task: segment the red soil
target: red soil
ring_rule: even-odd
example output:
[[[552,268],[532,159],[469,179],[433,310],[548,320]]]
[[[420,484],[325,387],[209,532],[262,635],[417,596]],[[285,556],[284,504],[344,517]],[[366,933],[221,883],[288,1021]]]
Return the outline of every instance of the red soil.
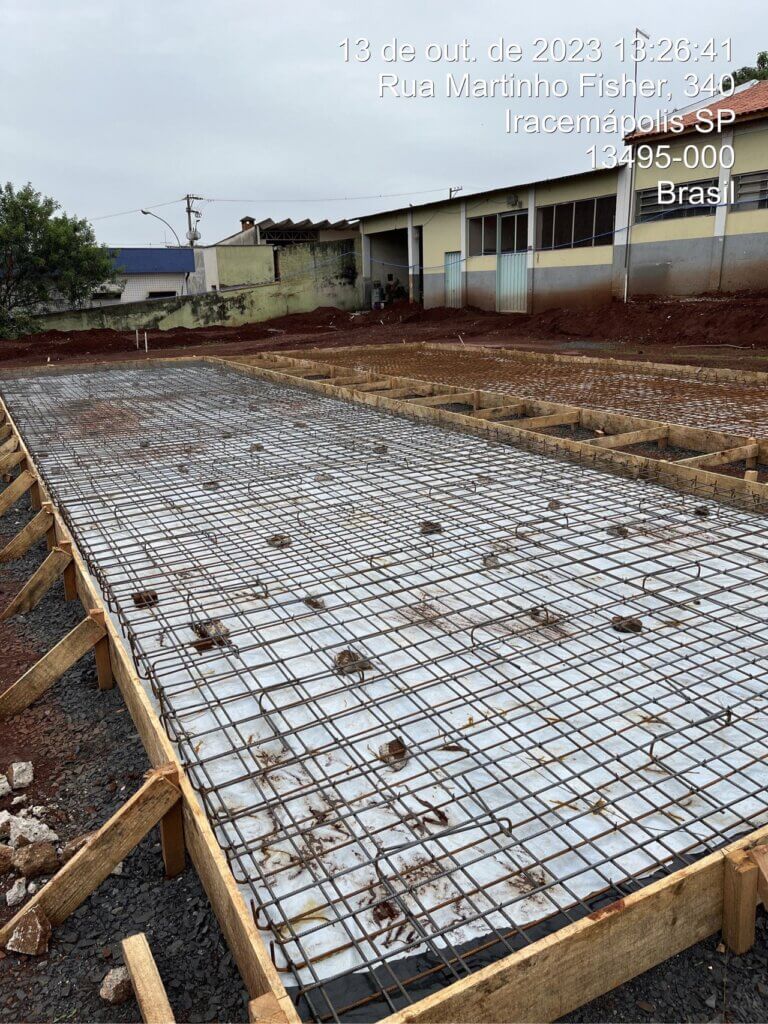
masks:
[[[583,310],[554,309],[531,315],[491,313],[473,309],[428,309],[402,302],[383,310],[354,315],[328,306],[306,314],[290,314],[268,322],[231,327],[212,327],[148,332],[150,355],[170,355],[179,350],[226,354],[313,347],[432,341],[455,341],[574,353],[610,354],[618,357],[756,367],[768,358],[768,293],[680,300],[646,299]],[[99,359],[145,358],[143,349],[136,351],[134,331],[95,330],[75,332],[50,331],[0,343],[0,362],[8,366],[83,360],[83,356]]]

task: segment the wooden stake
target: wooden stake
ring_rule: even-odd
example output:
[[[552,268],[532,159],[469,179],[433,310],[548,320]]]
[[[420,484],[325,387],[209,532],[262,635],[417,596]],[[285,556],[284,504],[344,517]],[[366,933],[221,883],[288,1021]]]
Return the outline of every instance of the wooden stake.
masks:
[[[754,861],[758,869],[757,888],[758,897],[764,906],[768,907],[768,846],[762,845],[754,848],[749,851],[750,858]]]
[[[186,864],[182,806],[180,801],[164,816],[160,823],[161,846],[166,878],[174,878],[184,871]]]
[[[285,1024],[287,1018],[276,996],[271,992],[250,1000],[248,1006],[249,1024]]]
[[[755,916],[758,888],[758,867],[754,860],[744,851],[725,855],[724,861],[722,938],[724,942],[732,952],[738,955],[742,954],[751,948],[755,939]]]
[[[168,779],[174,775],[166,767],[150,772],[144,784],[26,904],[0,931],[0,946],[4,947],[21,919],[33,906],[39,906],[52,925],[58,925],[83,903],[110,873],[161,819],[181,796],[179,787]]]
[[[127,938],[121,943],[124,961],[129,973],[144,1024],[172,1024],[175,1020],[168,998],[145,934],[140,933]]]
[[[44,537],[53,529],[54,519],[51,513],[44,508],[31,520],[21,530],[0,552],[0,563],[14,560],[22,557],[36,543]]]
[[[81,622],[46,654],[20,677],[15,683],[0,695],[0,721],[8,718],[29,706],[42,696],[61,676],[87,653],[104,634],[104,626],[90,616]]]
[[[35,608],[58,578],[72,562],[71,552],[58,547],[51,552],[37,569],[18,593],[0,614],[0,621],[4,621],[19,612],[28,612]]]
[[[72,551],[72,542],[68,540],[62,540],[57,547],[66,552],[70,555],[70,562],[65,568],[63,573],[64,595],[66,601],[78,600],[77,580],[75,564],[71,559]]]
[[[0,495],[0,516],[4,515],[26,492],[30,490],[35,483],[35,478],[33,474],[27,470],[22,470],[13,482],[8,485]]]

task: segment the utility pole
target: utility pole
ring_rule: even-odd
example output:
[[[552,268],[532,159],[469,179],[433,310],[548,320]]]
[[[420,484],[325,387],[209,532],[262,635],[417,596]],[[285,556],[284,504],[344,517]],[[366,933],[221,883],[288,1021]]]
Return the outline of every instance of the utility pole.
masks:
[[[453,198],[454,195],[463,190],[464,186],[453,186],[449,188],[449,197],[448,195],[449,200]]]
[[[187,239],[190,247],[194,247],[195,242],[200,236],[196,226],[202,215],[199,211],[195,210],[192,204],[196,201],[202,201],[203,197],[190,194],[185,195],[186,205],[186,210],[188,225]],[[192,219],[193,214],[195,218],[194,227]]]

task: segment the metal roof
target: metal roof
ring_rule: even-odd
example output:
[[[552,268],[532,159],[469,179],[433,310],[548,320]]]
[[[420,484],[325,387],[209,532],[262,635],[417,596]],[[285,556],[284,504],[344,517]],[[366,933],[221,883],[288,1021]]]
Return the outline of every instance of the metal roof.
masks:
[[[147,247],[145,248],[121,248],[112,250],[113,263],[118,272],[129,274],[179,274],[193,272],[195,268],[193,248],[189,247],[179,247],[157,248]]]

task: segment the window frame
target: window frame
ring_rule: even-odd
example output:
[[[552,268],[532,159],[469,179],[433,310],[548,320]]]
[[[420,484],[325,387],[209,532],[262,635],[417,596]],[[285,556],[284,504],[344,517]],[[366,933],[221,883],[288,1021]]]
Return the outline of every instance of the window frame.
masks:
[[[530,212],[527,207],[523,209],[481,215],[466,218],[467,230],[467,254],[468,258],[483,256],[494,256],[514,252],[523,252],[528,250],[528,238],[527,219]],[[515,249],[501,249],[502,222],[515,217]],[[493,249],[486,245],[486,223],[489,219],[495,221],[495,244]],[[526,218],[526,227],[523,233],[524,237],[522,248],[519,244],[520,229],[519,225],[522,218]],[[476,242],[478,225],[479,227],[479,251],[474,251],[472,243],[474,234]]]
[[[658,184],[649,188],[635,190],[633,206],[635,224],[654,223],[662,223],[669,220],[683,219],[699,216],[714,216],[717,208],[718,203],[710,203],[683,205],[662,205],[658,203]],[[685,182],[675,183],[675,189],[700,187],[706,189],[718,186],[718,178],[709,178]],[[651,208],[648,213],[643,214],[642,206],[644,197],[651,198],[655,196],[657,202],[647,204]]]
[[[734,201],[730,204],[729,211],[737,213],[768,209],[768,169],[756,171],[745,172],[732,176]],[[743,184],[753,185],[753,181],[757,186],[758,198],[745,200],[740,198],[740,191]]]
[[[615,222],[616,214],[617,196],[613,193],[549,204],[536,207],[536,251],[557,251],[614,245],[616,226]],[[604,232],[597,236],[597,218],[598,204],[604,200],[613,200],[612,223],[612,231]],[[590,202],[592,206],[591,215],[591,234],[577,239],[576,231],[577,208]],[[568,244],[556,242],[560,217],[567,221],[570,217],[570,240]],[[552,223],[546,224],[547,219]]]

